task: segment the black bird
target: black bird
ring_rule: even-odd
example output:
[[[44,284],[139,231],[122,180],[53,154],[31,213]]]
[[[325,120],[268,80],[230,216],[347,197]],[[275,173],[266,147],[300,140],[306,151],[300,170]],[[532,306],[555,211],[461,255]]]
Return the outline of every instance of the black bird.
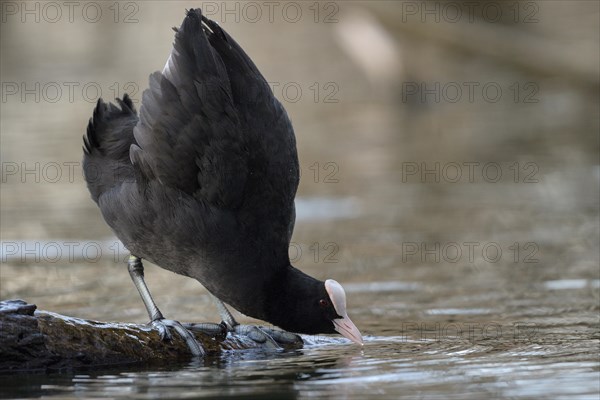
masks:
[[[361,334],[346,314],[345,292],[335,280],[318,281],[290,265],[288,249],[295,222],[294,200],[299,181],[299,168],[294,132],[286,112],[253,62],[237,43],[216,23],[203,16],[200,9],[190,9],[176,34],[173,48],[163,71],[151,74],[149,88],[144,91],[139,119],[129,96],[116,100],[119,106],[98,101],[84,137],[84,173],[92,198],[98,205],[106,222],[131,253],[129,271],[153,322],[168,336],[167,326],[171,326],[184,336],[195,354],[203,353],[189,333],[178,322],[165,320],[153,301],[143,279],[142,258],[169,270],[196,279],[218,299],[221,314],[230,327],[238,325],[222,303],[227,303],[246,315],[269,322],[291,332],[311,334],[338,332],[355,342],[363,344]]]

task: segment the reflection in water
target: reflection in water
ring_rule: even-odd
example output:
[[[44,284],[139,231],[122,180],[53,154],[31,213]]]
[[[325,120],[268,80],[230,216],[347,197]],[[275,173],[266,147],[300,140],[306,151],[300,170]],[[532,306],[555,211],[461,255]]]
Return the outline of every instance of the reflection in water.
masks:
[[[46,377],[1,379],[5,397],[24,395],[111,398],[207,398],[245,395],[255,398],[278,398],[337,397],[358,399],[363,398],[396,398],[402,397],[415,398],[427,392],[427,398],[437,397],[474,399],[488,397],[542,398],[547,384],[555,385],[551,399],[572,396],[583,398],[597,390],[597,363],[593,360],[574,362],[552,362],[552,358],[561,356],[560,352],[546,354],[546,362],[531,361],[541,346],[529,345],[500,354],[492,355],[497,351],[492,344],[476,345],[465,343],[432,343],[389,337],[370,337],[363,349],[335,345],[314,347],[292,352],[228,354],[217,359],[148,370],[138,368],[130,371],[118,369],[73,375],[51,375]],[[23,381],[30,382],[27,391],[23,390]]]
[[[585,280],[586,290],[592,290],[596,298],[571,281],[557,291],[556,284],[541,285],[539,293],[527,292],[528,282],[516,284],[514,296],[498,297],[493,279],[485,279],[478,284],[463,283],[459,295],[445,282],[428,279],[409,286],[399,282],[350,283],[349,298],[359,306],[353,308],[352,317],[364,332],[365,347],[356,346],[344,338],[329,336],[304,336],[306,345],[302,350],[284,351],[263,350],[229,351],[215,358],[165,366],[107,368],[80,374],[60,374],[8,377],[0,377],[3,397],[27,397],[31,396],[115,398],[212,398],[247,396],[255,398],[304,398],[308,397],[377,398],[443,398],[470,399],[489,397],[552,399],[567,397],[586,399],[598,391],[598,373],[597,354],[588,350],[597,346],[598,319],[597,314],[598,282]],[[439,267],[424,267],[428,277]],[[552,394],[547,391],[548,385],[553,385]]]

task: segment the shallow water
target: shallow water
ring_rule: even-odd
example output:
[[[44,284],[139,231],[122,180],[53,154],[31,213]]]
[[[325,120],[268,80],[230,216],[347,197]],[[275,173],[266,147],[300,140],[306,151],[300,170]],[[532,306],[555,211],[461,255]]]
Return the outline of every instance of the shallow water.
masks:
[[[429,264],[420,266],[402,280],[366,281],[364,270],[345,280],[351,316],[364,334],[365,344],[362,348],[343,339],[327,336],[305,338],[307,345],[298,351],[243,351],[224,353],[220,358],[161,367],[133,368],[123,367],[74,373],[9,377],[0,377],[3,397],[19,397],[176,398],[210,397],[301,398],[454,398],[458,399],[501,398],[559,399],[564,398],[595,399],[599,390],[598,343],[598,304],[600,280],[596,278],[578,279],[527,280],[507,278],[514,266],[469,267],[459,272],[455,266]],[[24,285],[9,292],[25,294],[30,301],[68,314],[103,320],[145,321],[144,312],[123,266],[109,261],[103,265],[75,264],[67,268],[26,265],[3,268],[3,279]],[[207,295],[193,282],[149,265],[147,272],[149,282],[165,314],[192,321],[217,320]],[[46,278],[38,288],[31,288],[31,277],[42,275]],[[318,267],[304,268],[318,276]],[[178,287],[177,294],[170,292],[171,287]]]
[[[559,71],[550,77],[499,58],[490,58],[450,46],[405,25],[388,26],[402,68],[373,75],[348,54],[345,34],[359,3],[339,2],[339,24],[316,24],[310,18],[293,25],[276,18],[275,23],[220,22],[242,43],[271,82],[298,84],[308,96],[284,103],[296,129],[302,174],[297,202],[298,218],[289,254],[295,266],[320,279],[334,278],[346,287],[349,315],[365,336],[364,348],[337,337],[306,337],[307,347],[296,351],[243,351],[226,353],[216,359],[161,366],[121,367],[60,373],[0,376],[0,398],[253,398],[568,399],[597,399],[600,392],[600,299],[598,113],[597,83]],[[0,299],[21,298],[45,310],[99,321],[147,322],[147,316],[122,261],[129,255],[107,227],[88,194],[80,173],[69,175],[69,164],[79,172],[82,134],[93,105],[76,91],[74,101],[37,102],[14,95],[2,104],[2,147]],[[183,10],[198,3],[156,1],[139,3],[139,24],[22,23],[1,23],[3,82],[98,82],[107,93],[129,81],[144,89],[149,71],[162,68],[172,41],[170,27],[179,24]],[[560,36],[560,44],[581,50],[573,62],[597,61],[598,6],[597,2],[539,2],[539,23],[513,26],[525,46],[532,37]],[[146,263],[146,281],[166,317],[183,321],[219,321],[207,292],[196,282]],[[537,103],[515,102],[510,94],[498,102],[402,101],[402,82],[497,82],[508,94],[516,82],[537,84]],[[312,86],[316,80],[322,90],[329,81],[338,85],[337,102],[314,101]],[[364,8],[394,14],[394,2],[375,2]],[[431,23],[426,28],[431,35],[446,25]],[[58,163],[62,177],[48,180]],[[305,15],[312,15],[309,2],[303,4]]]
[[[543,398],[544,389],[550,386],[554,388],[551,398],[592,398],[597,385],[595,365],[594,361],[558,361],[560,354],[553,355],[557,360],[548,360],[542,363],[530,360],[539,346],[527,346],[508,352],[505,357],[496,358],[489,355],[490,346],[450,344],[438,345],[395,337],[368,337],[364,349],[351,349],[344,345],[321,345],[287,353],[226,355],[219,359],[204,363],[194,363],[149,371],[112,371],[70,375],[58,375],[33,378],[3,380],[4,393],[10,395],[25,395],[98,398],[219,398],[229,397],[260,398],[411,398],[415,399],[434,398]],[[27,390],[22,389],[23,380],[29,383]],[[505,379],[510,373],[515,379]],[[423,354],[415,360],[415,353]]]

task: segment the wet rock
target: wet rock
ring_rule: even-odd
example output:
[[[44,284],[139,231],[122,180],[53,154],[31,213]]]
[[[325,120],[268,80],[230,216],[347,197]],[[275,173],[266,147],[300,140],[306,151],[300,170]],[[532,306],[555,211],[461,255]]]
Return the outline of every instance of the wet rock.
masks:
[[[161,340],[159,332],[149,325],[101,322],[70,317],[46,311],[36,311],[37,307],[22,300],[0,301],[0,373],[6,373],[41,370],[66,370],[124,364],[147,364],[186,360],[192,357],[186,344],[177,334],[169,341]],[[193,328],[202,324],[187,324],[187,328],[192,331],[209,356],[219,355],[223,350],[244,350],[252,348],[261,348],[260,344],[231,333],[226,334],[216,331],[210,335]],[[294,342],[291,347],[301,347],[302,343]]]

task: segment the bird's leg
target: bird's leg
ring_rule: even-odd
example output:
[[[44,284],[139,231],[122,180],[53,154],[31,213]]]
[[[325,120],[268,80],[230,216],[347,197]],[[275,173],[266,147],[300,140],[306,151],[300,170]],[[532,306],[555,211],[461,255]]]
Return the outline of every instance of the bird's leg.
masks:
[[[143,301],[151,321],[160,320],[165,319],[156,305],[144,280],[144,268],[140,258],[130,255],[128,262],[128,270],[132,280],[138,291]]]
[[[272,348],[279,349],[281,344],[302,344],[303,342],[301,338],[295,334],[279,330],[251,325],[242,325],[237,322],[229,310],[223,302],[215,296],[211,294],[212,297],[216,305],[224,325],[226,326],[228,331],[245,336],[260,344],[264,344]]]
[[[144,270],[141,258],[131,255],[128,261],[128,270],[132,280],[138,291],[144,303],[152,324],[159,331],[161,338],[170,340],[171,336],[167,327],[172,327],[185,341],[194,356],[202,356],[206,353],[196,340],[193,334],[186,329],[177,321],[165,319],[156,305],[144,280]]]
[[[236,326],[240,325],[235,319],[231,313],[227,308],[223,302],[215,296],[211,294],[211,296],[216,305],[221,318],[227,327],[229,331],[233,331]]]
[[[192,331],[199,331],[211,337],[220,337],[225,338],[228,332],[235,332],[234,328],[239,325],[231,313],[227,308],[223,302],[211,294],[212,299],[214,300],[222,319],[222,322],[218,324],[214,323],[188,323],[183,326]]]

